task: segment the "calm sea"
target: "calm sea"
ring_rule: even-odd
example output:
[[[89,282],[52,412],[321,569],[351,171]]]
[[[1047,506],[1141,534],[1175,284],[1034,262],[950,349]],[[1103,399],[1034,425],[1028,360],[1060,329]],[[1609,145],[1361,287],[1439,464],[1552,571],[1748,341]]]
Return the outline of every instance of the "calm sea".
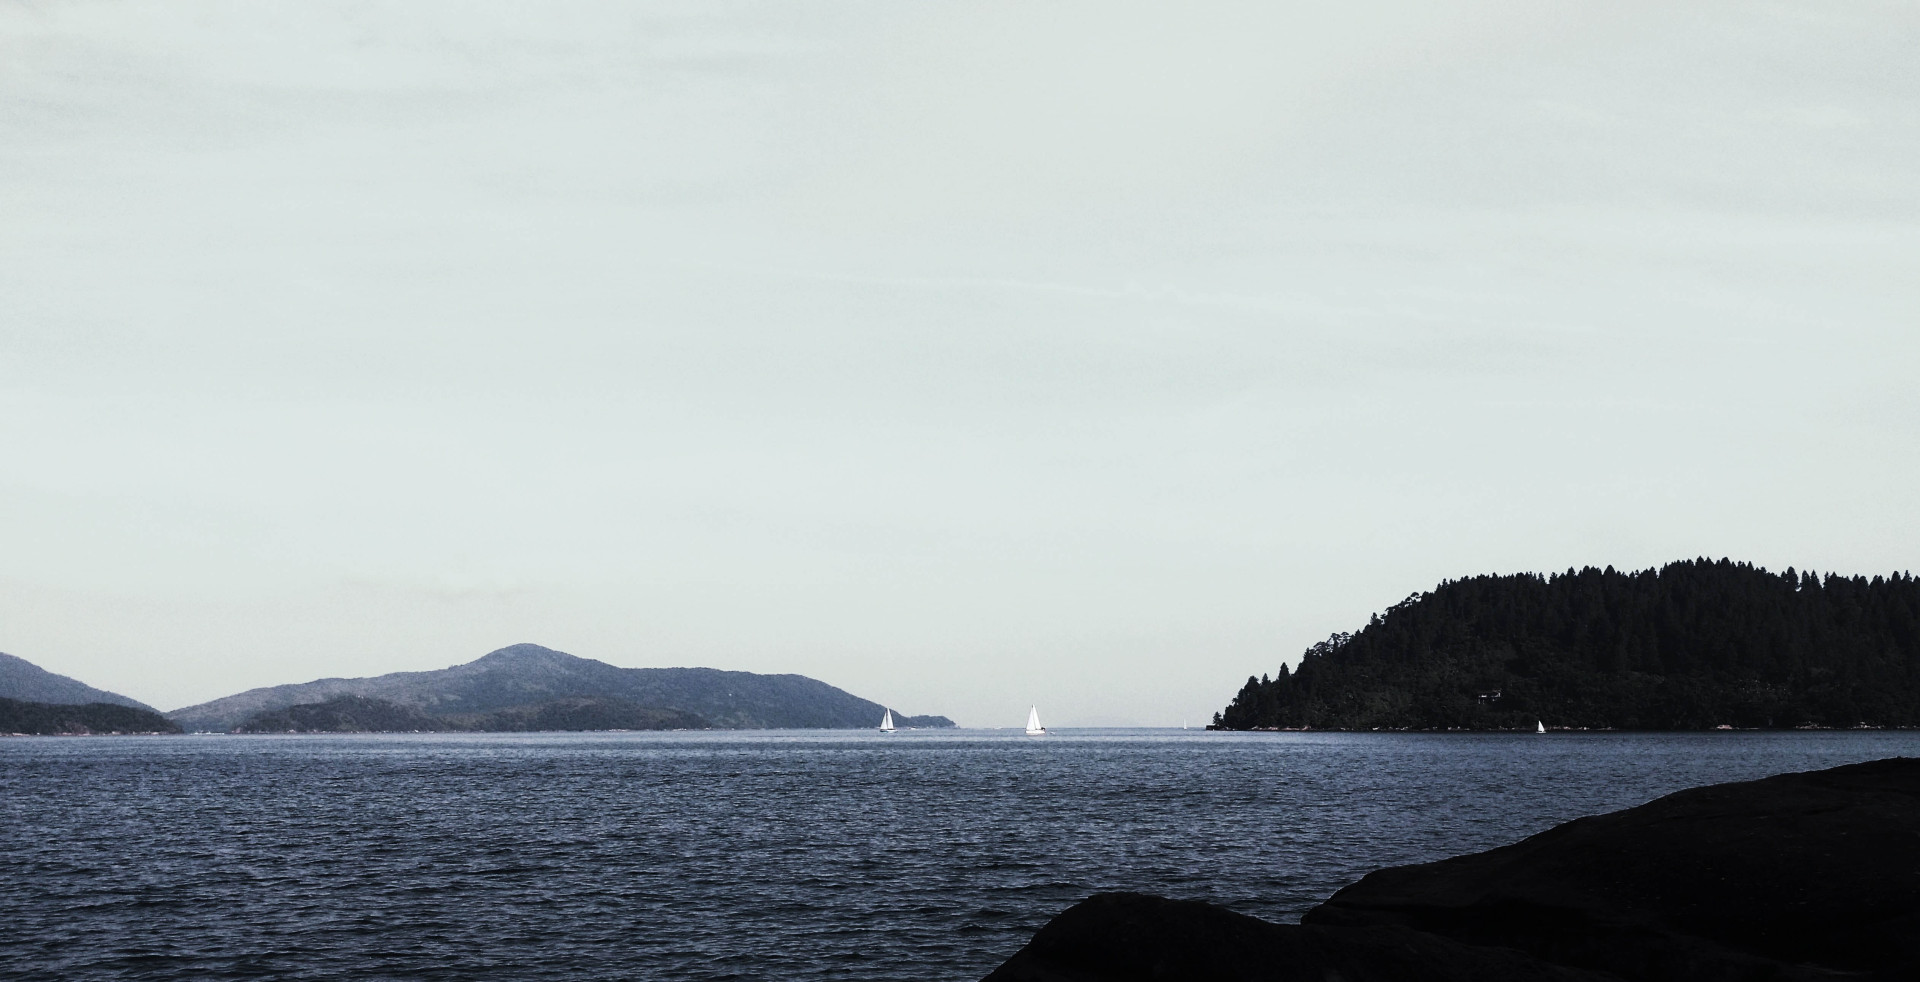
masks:
[[[1097,890],[1128,889],[1216,901],[1259,916],[1288,920],[1371,869],[1495,847],[1574,817],[1628,806],[1688,786],[1920,752],[1920,733],[1477,736],[1266,734],[1068,730],[1041,738],[992,731],[296,737],[24,738],[0,741],[0,977],[88,979],[561,979],[972,980],[984,975],[1056,912]]]

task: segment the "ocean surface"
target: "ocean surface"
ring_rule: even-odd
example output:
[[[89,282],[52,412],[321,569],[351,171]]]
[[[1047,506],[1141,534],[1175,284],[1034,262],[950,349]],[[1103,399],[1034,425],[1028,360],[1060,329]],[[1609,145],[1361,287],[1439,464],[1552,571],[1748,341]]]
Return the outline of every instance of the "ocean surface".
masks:
[[[1920,732],[1509,735],[1234,734],[1171,730],[1069,730],[1038,738],[997,731],[18,738],[0,743],[0,979],[971,980],[985,975],[1055,913],[1097,890],[1138,890],[1215,901],[1261,917],[1289,920],[1372,869],[1492,848],[1574,817],[1630,806],[1684,787],[1920,752]]]

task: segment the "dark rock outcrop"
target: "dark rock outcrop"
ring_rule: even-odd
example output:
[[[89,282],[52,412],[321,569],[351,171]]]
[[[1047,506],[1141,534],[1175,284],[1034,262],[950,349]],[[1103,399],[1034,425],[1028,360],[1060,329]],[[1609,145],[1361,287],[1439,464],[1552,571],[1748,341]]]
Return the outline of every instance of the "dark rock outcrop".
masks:
[[[1920,759],[1895,759],[1688,790],[1624,811],[1576,820],[1507,847],[1435,863],[1376,871],[1308,913],[1300,926],[1271,924],[1210,905],[1125,894],[1098,895],[1060,915],[993,975],[990,982],[1123,982],[1201,979],[1259,982],[1542,978],[1709,982],[1785,982],[1822,979],[1920,980]]]
[[[1510,949],[1471,946],[1404,928],[1309,928],[1271,923],[1203,902],[1170,900],[1138,893],[1097,894],[1054,918],[1019,953],[986,978],[986,982],[1290,982],[1297,980],[1358,982],[1615,982],[1610,977],[1563,968]]]
[[[1509,945],[1557,961],[1648,979],[1765,978],[1767,971],[1869,973],[1908,966],[1903,978],[1920,978],[1920,760],[1901,758],[1678,792],[1634,809],[1571,821],[1511,846],[1426,865],[1380,870],[1336,894],[1302,920],[1307,925],[1397,925],[1477,944]]]

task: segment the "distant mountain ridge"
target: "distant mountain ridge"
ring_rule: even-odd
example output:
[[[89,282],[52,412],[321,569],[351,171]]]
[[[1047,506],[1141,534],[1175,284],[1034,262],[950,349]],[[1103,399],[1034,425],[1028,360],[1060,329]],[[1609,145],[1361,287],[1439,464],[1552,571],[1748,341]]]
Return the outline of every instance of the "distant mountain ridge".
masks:
[[[0,652],[0,698],[26,702],[62,705],[80,705],[103,703],[130,707],[156,713],[153,707],[117,693],[95,688],[68,677],[49,672],[24,659]]]
[[[381,700],[437,717],[495,713],[564,699],[599,698],[619,700],[637,706],[692,714],[719,728],[859,728],[876,726],[887,707],[801,675],[771,675],[704,668],[623,668],[532,644],[516,644],[490,653],[471,662],[436,671],[402,672],[368,678],[332,679],[254,689],[165,714],[188,731],[228,731],[260,714],[349,695]],[[940,716],[908,716],[895,712],[896,723],[903,726],[952,727],[952,721]]]

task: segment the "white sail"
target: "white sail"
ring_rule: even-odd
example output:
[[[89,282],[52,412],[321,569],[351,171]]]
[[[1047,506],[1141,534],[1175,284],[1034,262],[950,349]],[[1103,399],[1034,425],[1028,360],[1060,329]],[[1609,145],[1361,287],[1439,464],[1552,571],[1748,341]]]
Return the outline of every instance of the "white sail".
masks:
[[[883,719],[880,724],[879,729],[884,732],[890,732],[895,730],[895,725],[891,714],[890,707],[884,711]]]
[[[1536,733],[1544,733],[1546,732],[1543,721],[1537,721],[1536,726]]]
[[[1030,735],[1038,735],[1043,734],[1047,731],[1041,725],[1037,712],[1037,707],[1030,707],[1030,711],[1026,729],[1026,733]]]

